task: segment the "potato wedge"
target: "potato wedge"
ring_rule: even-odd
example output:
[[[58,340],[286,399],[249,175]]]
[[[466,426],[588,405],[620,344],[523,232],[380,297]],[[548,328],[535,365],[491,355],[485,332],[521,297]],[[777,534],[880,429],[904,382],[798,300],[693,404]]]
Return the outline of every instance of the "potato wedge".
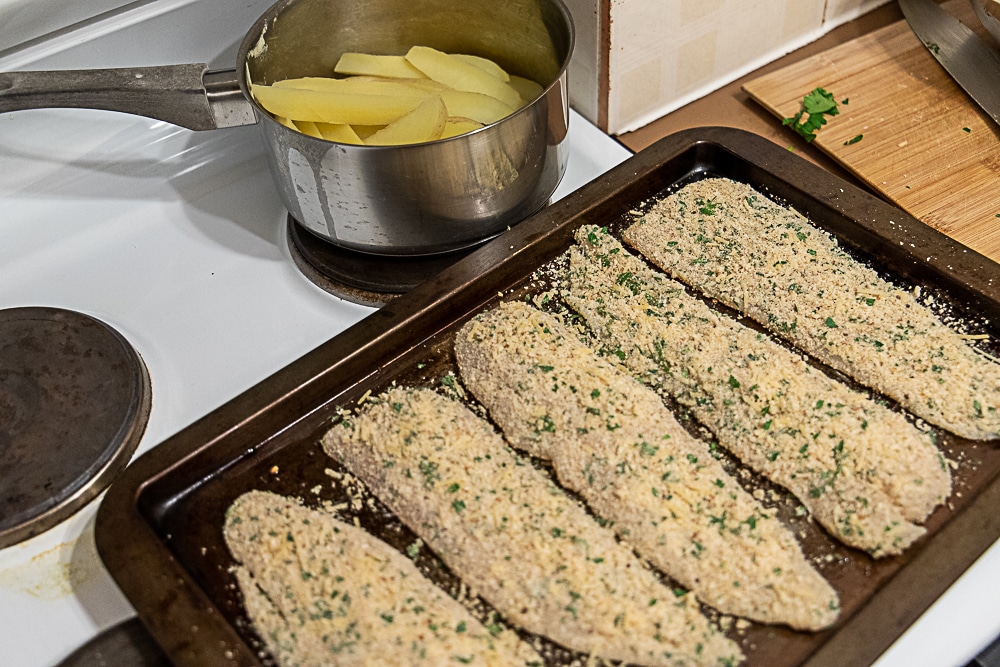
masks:
[[[511,75],[508,84],[517,91],[525,104],[530,103],[540,96],[544,89],[541,85],[534,81],[520,76]]]
[[[442,139],[461,135],[482,128],[484,125],[472,119],[459,117],[449,117],[447,120],[441,136]]]
[[[495,62],[492,60],[478,56],[466,54],[451,54],[456,58],[480,68],[484,71],[505,82],[509,82],[509,74]]]
[[[321,135],[323,139],[340,143],[362,145],[364,142],[358,135],[351,125],[344,124],[314,123],[315,126]]]
[[[371,140],[384,144],[415,143],[418,136],[429,136],[424,141],[459,135],[498,121],[537,97],[544,89],[537,83],[508,73],[493,60],[469,54],[447,54],[432,48],[415,45],[406,56],[378,55],[350,52],[342,55],[334,70],[345,77],[308,76],[281,80],[269,85],[251,84],[251,95],[281,123],[308,135],[346,144],[367,144]],[[443,121],[438,103],[426,105],[421,113],[414,113],[419,106],[431,99],[444,103]],[[399,122],[410,113],[415,114],[404,123]]]
[[[292,122],[296,129],[300,132],[309,136],[322,139],[323,137],[320,131],[317,127],[315,123],[310,121],[297,120]]]
[[[447,110],[444,102],[439,96],[422,101],[415,109],[369,137],[365,143],[369,145],[396,145],[421,143],[435,140],[440,138],[447,120]]]
[[[343,93],[274,86],[254,85],[253,94],[262,107],[274,115],[288,118],[294,121],[302,120],[338,124],[385,125],[412,111],[422,102],[428,99],[426,92],[413,90],[396,95],[375,95],[359,93]]]
[[[350,126],[364,143],[367,139],[371,136],[385,127],[385,125],[365,125],[355,124]]]
[[[345,79],[336,79],[329,77],[301,77],[279,80],[274,82],[270,85],[275,88],[291,88],[308,90],[323,91],[338,90],[342,87],[339,82]],[[255,86],[250,92],[256,92]]]
[[[430,78],[445,84],[456,90],[485,94],[495,98],[512,108],[519,108],[522,104],[521,96],[511,86],[476,66],[430,47],[414,46],[408,52],[406,56],[407,61]]]
[[[435,93],[450,89],[447,85],[427,78],[409,79],[372,76],[366,75],[355,75],[340,80],[344,81],[380,83],[386,83],[398,86],[405,86],[413,89]]]
[[[422,94],[427,97],[448,88],[443,84],[427,79],[411,80],[364,76],[353,76],[345,78],[311,77],[288,79],[277,81],[272,85],[277,88],[291,88],[343,94],[385,95],[406,95]]]
[[[485,125],[495,122],[511,114],[514,109],[495,98],[480,93],[452,90],[447,90],[440,94],[448,110],[448,115],[470,118]]]
[[[391,55],[375,55],[351,52],[343,53],[334,68],[335,72],[339,74],[358,75],[369,75],[396,78],[425,78],[424,74],[410,63],[403,56]]]

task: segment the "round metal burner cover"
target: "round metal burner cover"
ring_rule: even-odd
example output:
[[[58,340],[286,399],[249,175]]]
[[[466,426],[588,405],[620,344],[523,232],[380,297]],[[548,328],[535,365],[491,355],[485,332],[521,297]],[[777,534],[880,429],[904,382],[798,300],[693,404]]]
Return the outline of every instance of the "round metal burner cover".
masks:
[[[140,357],[120,334],[100,321],[79,313],[53,308],[29,307],[0,310],[0,507],[0,548],[22,541],[52,527],[98,495],[127,464],[145,430],[151,403],[150,378]]]

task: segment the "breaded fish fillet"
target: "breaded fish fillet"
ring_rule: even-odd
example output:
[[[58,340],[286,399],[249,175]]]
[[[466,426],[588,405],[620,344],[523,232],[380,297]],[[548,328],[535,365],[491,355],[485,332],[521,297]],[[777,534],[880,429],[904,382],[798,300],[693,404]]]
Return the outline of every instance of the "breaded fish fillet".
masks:
[[[359,528],[336,519],[330,512],[305,508],[295,500],[268,492],[254,491],[240,496],[227,511],[223,537],[239,565],[235,571],[251,621],[281,666],[393,666],[463,664],[503,667],[510,665],[543,665],[541,657],[511,630],[493,634],[456,601],[420,573],[414,564],[398,551]]]
[[[645,382],[662,388],[714,432],[720,443],[751,468],[793,492],[831,534],[845,543],[879,556],[899,553],[925,531],[918,524],[951,493],[948,465],[928,435],[909,424],[903,416],[811,368],[802,358],[757,332],[715,311],[685,292],[683,286],[647,266],[604,231],[590,226],[577,231],[578,244],[571,249],[568,304],[581,314],[606,347],[619,353],[633,373]]]
[[[740,649],[712,626],[700,612],[692,596],[675,596],[649,569],[543,474],[508,448],[490,424],[457,401],[425,389],[393,388],[365,407],[359,414],[334,426],[323,439],[323,449],[359,478],[459,576],[512,623],[577,651],[643,665],[734,665],[742,659]]]
[[[948,328],[910,293],[890,284],[842,251],[834,238],[794,212],[774,203],[748,186],[726,179],[710,179],[694,183],[661,201],[623,234],[626,242],[678,280],[742,312],[814,357],[893,399],[915,415],[968,439],[1000,438],[1000,365],[975,352],[958,333]]]
[[[454,347],[463,383],[485,405],[512,445],[551,460],[561,482],[580,496],[644,557],[719,611],[769,623],[784,623],[798,629],[818,630],[836,621],[839,604],[835,591],[806,560],[792,534],[729,475],[704,444],[685,431],[655,393],[623,370],[603,359],[556,316],[513,301],[478,316],[461,328]]]

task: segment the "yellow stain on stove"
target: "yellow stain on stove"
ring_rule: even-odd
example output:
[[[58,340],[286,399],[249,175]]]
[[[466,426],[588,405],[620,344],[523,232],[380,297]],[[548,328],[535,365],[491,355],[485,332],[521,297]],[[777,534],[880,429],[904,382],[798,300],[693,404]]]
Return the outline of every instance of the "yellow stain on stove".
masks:
[[[32,557],[29,561],[0,570],[0,588],[44,600],[53,600],[71,595],[101,571],[100,561],[96,549],[92,531],[86,531],[75,541],[61,543]]]

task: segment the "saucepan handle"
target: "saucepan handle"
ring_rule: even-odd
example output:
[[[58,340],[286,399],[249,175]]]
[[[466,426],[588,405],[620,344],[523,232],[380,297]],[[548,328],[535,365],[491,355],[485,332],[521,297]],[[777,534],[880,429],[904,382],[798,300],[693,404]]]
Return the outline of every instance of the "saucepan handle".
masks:
[[[209,71],[204,63],[150,67],[83,70],[0,72],[0,113],[18,110],[45,108],[86,108],[123,112],[161,120],[193,130],[205,130],[254,124],[258,120],[253,107],[240,90],[235,70]]]

